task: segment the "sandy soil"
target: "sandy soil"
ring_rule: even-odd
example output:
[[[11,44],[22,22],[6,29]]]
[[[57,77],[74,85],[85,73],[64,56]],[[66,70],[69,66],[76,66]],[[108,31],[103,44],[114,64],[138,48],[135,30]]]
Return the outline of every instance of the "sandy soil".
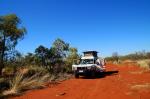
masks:
[[[12,98],[10,99],[150,99],[150,86],[136,88],[132,86],[140,85],[144,85],[150,83],[150,72],[143,72],[145,71],[135,66],[123,66],[109,65],[111,64],[107,65],[107,71],[104,77],[99,77],[94,79],[81,77],[82,78],[77,79],[73,78],[62,82],[56,86],[50,87],[44,89],[28,91],[24,95]]]

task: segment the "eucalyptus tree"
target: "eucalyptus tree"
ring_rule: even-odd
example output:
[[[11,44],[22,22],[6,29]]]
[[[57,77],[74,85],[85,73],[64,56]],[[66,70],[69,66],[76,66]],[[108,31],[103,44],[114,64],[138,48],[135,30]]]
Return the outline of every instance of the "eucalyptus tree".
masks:
[[[15,47],[17,44],[19,40],[23,39],[24,36],[26,32],[26,29],[25,28],[20,26],[21,22],[21,20],[14,14],[10,14],[5,16],[0,16],[0,75],[3,68],[4,68],[5,64],[6,55],[11,51],[15,49]]]

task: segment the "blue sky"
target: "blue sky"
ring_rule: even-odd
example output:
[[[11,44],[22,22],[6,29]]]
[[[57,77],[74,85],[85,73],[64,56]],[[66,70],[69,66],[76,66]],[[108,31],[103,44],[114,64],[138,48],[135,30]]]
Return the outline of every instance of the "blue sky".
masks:
[[[23,53],[34,52],[34,49],[38,47],[39,45],[43,45],[49,48],[52,44],[53,41],[57,38],[61,38],[67,42],[73,47],[77,47],[80,52],[87,50],[95,50],[99,51],[101,56],[110,56],[113,52],[117,52],[122,55],[142,50],[150,51],[150,1],[148,0],[0,0],[0,15],[4,15],[14,13],[18,15],[22,21],[22,25],[25,26],[28,32],[24,39],[17,44],[17,49]]]

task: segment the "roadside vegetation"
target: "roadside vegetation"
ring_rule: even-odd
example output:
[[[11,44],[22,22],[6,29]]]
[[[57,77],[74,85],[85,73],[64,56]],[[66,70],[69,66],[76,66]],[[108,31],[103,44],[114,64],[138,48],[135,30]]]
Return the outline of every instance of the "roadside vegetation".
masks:
[[[49,48],[46,47],[42,45],[38,45],[40,46],[36,48],[35,49],[34,53],[27,53],[26,55],[20,54],[22,53],[18,51],[14,48],[19,42],[21,40],[26,36],[27,30],[22,26],[21,25],[21,21],[17,15],[13,14],[8,14],[10,15],[0,16],[0,94],[1,92],[0,97],[5,96],[13,95],[17,95],[25,91],[26,90],[32,89],[43,88],[49,83],[67,79],[70,77],[70,73],[72,73],[71,69],[71,65],[72,65],[74,59],[79,59],[80,56],[79,56],[77,48],[71,47],[69,43],[66,42],[59,38],[57,38]]]
[[[144,60],[138,60],[137,63],[140,67],[147,69],[150,69],[150,59],[146,59]]]
[[[109,62],[117,64],[123,64],[121,63],[132,64],[137,64],[135,65],[142,67],[140,68],[144,68],[148,70],[150,69],[150,52],[140,51],[138,52],[137,52],[130,54],[122,56],[118,55],[118,53],[117,52],[113,53],[111,57],[106,57],[106,61]]]

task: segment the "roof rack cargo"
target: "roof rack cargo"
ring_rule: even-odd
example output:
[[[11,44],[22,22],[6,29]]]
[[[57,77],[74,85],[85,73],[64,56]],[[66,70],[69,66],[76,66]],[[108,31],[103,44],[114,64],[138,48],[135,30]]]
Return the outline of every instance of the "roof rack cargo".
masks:
[[[84,57],[89,56],[98,57],[97,53],[99,52],[96,51],[84,51],[83,54],[84,52]]]

